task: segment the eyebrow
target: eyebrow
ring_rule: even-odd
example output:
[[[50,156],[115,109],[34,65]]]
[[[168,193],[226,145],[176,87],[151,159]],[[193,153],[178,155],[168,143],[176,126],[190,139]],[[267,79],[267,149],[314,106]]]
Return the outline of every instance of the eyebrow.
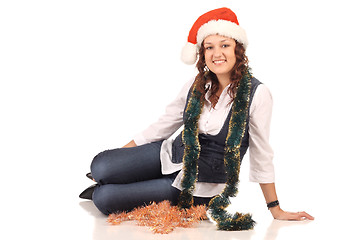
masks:
[[[224,39],[219,42],[222,43],[226,41],[230,41],[228,39]],[[212,44],[212,42],[204,42],[204,46],[206,44]]]

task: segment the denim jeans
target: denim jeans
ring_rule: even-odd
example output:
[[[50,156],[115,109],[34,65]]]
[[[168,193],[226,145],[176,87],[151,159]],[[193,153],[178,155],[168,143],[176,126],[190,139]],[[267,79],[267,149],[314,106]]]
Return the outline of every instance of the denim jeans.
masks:
[[[165,200],[169,200],[173,206],[177,204],[180,191],[171,185],[177,173],[167,175],[163,175],[161,171],[160,152],[162,141],[160,141],[131,148],[122,148],[104,151],[98,154],[93,160],[91,166],[91,171],[93,178],[99,183],[93,194],[92,198],[95,205],[101,212],[107,215],[115,212],[131,210],[136,207]],[[194,204],[208,204],[211,198],[204,198],[194,197]]]

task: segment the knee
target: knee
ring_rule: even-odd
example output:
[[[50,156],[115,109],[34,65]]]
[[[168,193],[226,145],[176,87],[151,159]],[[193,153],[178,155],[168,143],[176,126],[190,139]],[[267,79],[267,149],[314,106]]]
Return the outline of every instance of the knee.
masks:
[[[107,170],[106,164],[107,166],[106,156],[106,152],[108,151],[104,151],[95,156],[92,162],[90,167],[93,178],[98,182],[101,182],[101,179],[103,179],[107,171],[106,168]]]
[[[92,199],[93,202],[96,207],[97,207],[99,211],[106,215],[108,215],[115,212],[116,210],[113,209],[113,202],[112,197],[107,190],[107,186],[105,185],[104,185],[96,188],[93,194]]]

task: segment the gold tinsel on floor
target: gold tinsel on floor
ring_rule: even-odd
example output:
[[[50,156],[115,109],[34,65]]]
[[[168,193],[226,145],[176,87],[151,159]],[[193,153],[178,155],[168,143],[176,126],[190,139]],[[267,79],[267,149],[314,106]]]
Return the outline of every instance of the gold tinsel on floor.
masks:
[[[169,201],[164,201],[159,203],[153,203],[147,206],[137,208],[127,213],[126,212],[111,214],[108,217],[108,222],[113,225],[117,225],[124,221],[129,221],[133,220],[137,221],[138,225],[150,227],[153,233],[167,234],[173,231],[177,227],[188,228],[201,221],[207,219],[206,214],[206,205],[193,206],[189,209],[184,209],[180,210],[177,206],[171,206]]]

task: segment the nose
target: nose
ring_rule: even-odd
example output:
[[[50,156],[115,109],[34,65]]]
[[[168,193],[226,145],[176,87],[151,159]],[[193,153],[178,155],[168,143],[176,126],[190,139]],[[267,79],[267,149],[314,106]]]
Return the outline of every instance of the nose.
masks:
[[[221,57],[222,55],[222,49],[219,47],[215,47],[214,50],[214,57]]]

